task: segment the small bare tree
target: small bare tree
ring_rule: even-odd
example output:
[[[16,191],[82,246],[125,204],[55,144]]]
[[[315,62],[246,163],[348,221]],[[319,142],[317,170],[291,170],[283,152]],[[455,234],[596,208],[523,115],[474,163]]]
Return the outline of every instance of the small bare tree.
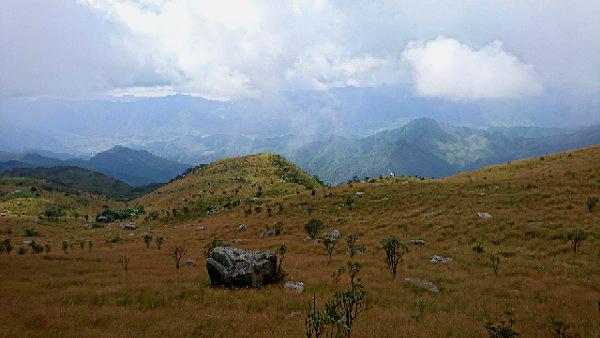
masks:
[[[498,269],[500,261],[500,257],[496,255],[492,255],[490,258],[490,259],[492,266],[493,269],[496,276],[498,275]]]
[[[576,254],[579,246],[581,242],[585,240],[587,238],[587,234],[581,229],[576,229],[578,230],[573,230],[568,233],[567,238],[567,239],[571,241],[572,248],[574,253]]]
[[[399,228],[400,226],[401,230],[402,228],[403,230],[406,238],[408,235],[408,224],[400,224]]]
[[[180,262],[187,252],[187,250],[181,246],[177,246],[170,249],[170,254],[173,259],[175,263],[175,266],[177,270],[178,271],[180,267]]]
[[[9,239],[5,239],[3,242],[4,248],[7,254],[8,256],[14,247],[11,240]]]
[[[282,243],[278,249],[277,252],[278,258],[276,270],[274,277],[274,281],[279,282],[279,281],[283,281],[288,274],[285,270],[284,268],[284,264],[283,263],[287,254],[287,248],[285,244],[286,243]]]
[[[329,256],[330,261],[331,260],[333,251],[338,241],[338,237],[334,235],[331,231],[329,231],[322,237],[322,241],[324,245]]]
[[[130,258],[131,257],[123,255],[125,256],[120,256],[119,260],[121,265],[125,272],[126,276],[128,275],[128,263],[130,262]]]
[[[164,242],[164,237],[160,236],[157,236],[155,239],[156,245],[159,250],[160,250],[162,245]]]
[[[403,260],[403,255],[408,251],[408,247],[396,236],[391,236],[380,241],[386,253],[386,260],[387,268],[394,279],[396,275],[398,263]]]
[[[66,240],[62,242],[62,249],[66,255],[68,253],[69,245],[69,241],[66,241]]]
[[[356,244],[359,238],[359,236],[357,234],[349,233],[346,238],[346,242],[348,247],[348,253],[352,259],[354,257],[357,251],[356,248]]]

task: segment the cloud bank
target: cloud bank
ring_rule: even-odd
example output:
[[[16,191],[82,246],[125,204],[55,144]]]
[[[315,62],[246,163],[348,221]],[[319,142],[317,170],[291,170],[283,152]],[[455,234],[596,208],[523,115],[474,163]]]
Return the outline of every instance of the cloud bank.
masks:
[[[434,40],[410,42],[402,54],[403,58],[409,65],[412,71],[415,90],[418,95],[444,98],[457,101],[485,99],[507,99],[539,94],[542,90],[542,86],[538,81],[533,67],[522,62],[515,56],[504,51],[500,41],[495,41],[477,50],[450,38],[440,37]]]
[[[572,91],[598,92],[600,78],[600,22],[594,14],[600,12],[600,2],[581,2],[574,4],[549,0],[545,5],[520,1],[487,2],[431,1],[408,2],[395,0],[370,1],[296,0],[285,1],[117,0],[74,0],[68,1],[6,0],[0,2],[0,98],[19,96],[155,96],[183,94],[218,100],[275,97],[280,91],[325,90],[341,87],[375,87],[387,85],[412,84],[416,95],[459,101],[486,100],[508,100],[539,94],[545,88],[553,86]]]

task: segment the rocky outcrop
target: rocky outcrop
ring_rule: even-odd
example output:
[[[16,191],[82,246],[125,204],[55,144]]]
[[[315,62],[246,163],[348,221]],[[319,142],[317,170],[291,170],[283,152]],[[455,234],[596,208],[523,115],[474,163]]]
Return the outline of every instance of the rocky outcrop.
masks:
[[[254,252],[232,247],[217,247],[212,252],[206,263],[207,268],[212,286],[241,287],[256,287],[264,285],[272,281],[275,276],[277,261],[276,254],[266,250]]]
[[[405,277],[405,282],[419,288],[426,289],[433,293],[437,293],[439,292],[439,288],[434,284],[432,282],[421,279],[407,277],[406,279]]]

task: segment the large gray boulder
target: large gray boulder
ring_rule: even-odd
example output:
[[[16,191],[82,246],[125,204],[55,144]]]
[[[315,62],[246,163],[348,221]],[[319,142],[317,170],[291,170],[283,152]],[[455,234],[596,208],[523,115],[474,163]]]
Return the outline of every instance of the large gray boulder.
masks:
[[[254,252],[232,247],[216,247],[212,252],[206,263],[207,268],[212,286],[241,287],[255,287],[264,285],[270,282],[275,276],[277,260],[276,255],[272,252],[265,250]]]

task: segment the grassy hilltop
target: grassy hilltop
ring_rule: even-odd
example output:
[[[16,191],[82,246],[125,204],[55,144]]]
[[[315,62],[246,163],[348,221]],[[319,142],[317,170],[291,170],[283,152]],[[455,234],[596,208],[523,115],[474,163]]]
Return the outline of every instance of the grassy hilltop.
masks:
[[[324,187],[322,183],[279,155],[265,153],[221,160],[192,169],[151,193],[135,201],[145,206],[148,210],[159,212],[160,216],[172,219],[200,217],[226,209],[234,208],[239,205],[248,205],[261,204],[260,198],[271,198],[277,196],[300,193],[308,189],[316,189]]]
[[[102,228],[75,226],[73,220],[44,225],[30,224],[40,233],[39,242],[53,244],[50,254],[0,254],[0,304],[0,336],[58,336],[304,336],[304,313],[314,296],[321,307],[334,291],[348,287],[346,279],[334,284],[330,275],[349,260],[345,239],[349,233],[360,235],[357,245],[364,249],[352,259],[362,265],[359,276],[366,289],[372,307],[358,317],[352,336],[462,337],[487,335],[486,322],[495,327],[511,318],[515,321],[512,329],[524,336],[549,337],[557,327],[586,338],[600,334],[600,205],[594,207],[593,198],[600,197],[600,147],[593,147],[484,168],[439,180],[420,180],[400,178],[377,179],[327,188],[279,156],[268,154],[228,159],[192,171],[134,202],[145,206],[147,213],[156,212],[156,220],[138,218],[138,229],[124,231],[112,224]],[[284,263],[289,280],[305,282],[305,289],[301,295],[285,291],[280,283],[257,289],[211,289],[203,252],[213,236],[219,236],[225,243],[248,249],[276,249],[284,242],[289,250]],[[409,245],[394,280],[387,271],[381,241],[392,234],[407,243],[414,238],[426,241],[424,246]],[[303,226],[311,219],[320,219],[326,228],[340,229],[342,236],[330,259],[322,243],[308,239]],[[18,246],[28,237],[14,230],[15,212],[28,197],[11,198],[11,215],[0,218],[0,239],[9,238]],[[198,266],[176,270],[167,249],[181,244]],[[92,250],[76,248],[66,254],[59,247],[64,240],[92,240]],[[433,293],[404,282],[407,277],[435,282],[440,291]],[[567,238],[573,230],[582,230],[586,236],[575,255]],[[159,251],[153,241],[148,249],[140,236],[143,232],[166,240]],[[261,239],[262,231],[281,221],[281,234]],[[453,259],[440,265],[429,261],[433,254]],[[14,183],[2,181],[2,194],[14,190]],[[130,257],[127,274],[118,260],[121,256]],[[492,267],[491,257],[499,258],[497,276]],[[493,217],[481,219],[476,213],[488,213]],[[248,225],[244,231],[235,230],[240,223]],[[207,233],[195,229],[204,226]]]

